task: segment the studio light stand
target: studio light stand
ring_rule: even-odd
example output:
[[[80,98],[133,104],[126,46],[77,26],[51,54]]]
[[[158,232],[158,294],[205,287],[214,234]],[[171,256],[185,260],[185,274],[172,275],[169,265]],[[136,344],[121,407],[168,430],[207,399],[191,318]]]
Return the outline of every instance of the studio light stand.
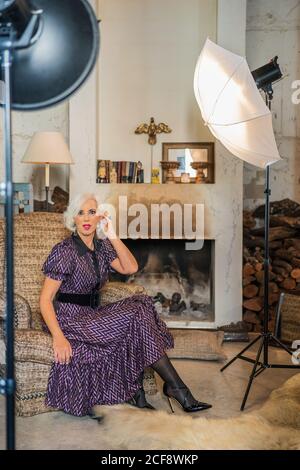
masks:
[[[5,378],[0,380],[0,392],[6,396],[6,411],[7,415],[6,424],[6,437],[7,449],[15,449],[15,403],[14,394],[15,390],[14,369],[14,332],[13,323],[14,301],[13,264],[13,195],[12,172],[12,162],[11,117],[11,91],[10,80],[11,54],[10,50],[3,50],[1,43],[2,37],[0,31],[0,58],[2,71],[5,83],[4,92],[5,96],[4,103],[4,134],[5,166],[5,199],[6,203],[5,208],[6,227],[5,240],[6,278],[6,309],[5,313],[6,345],[6,367]]]
[[[13,261],[14,257],[13,242],[13,186],[12,163],[11,112],[12,107],[11,90],[11,72],[13,57],[13,51],[17,49],[29,47],[39,37],[40,29],[33,39],[34,31],[37,25],[39,12],[35,12],[32,16],[24,33],[19,40],[16,37],[16,31],[14,26],[9,22],[0,23],[0,57],[2,73],[4,80],[3,96],[4,132],[5,176],[5,216],[6,220],[5,243],[6,275],[6,316],[5,320],[6,352],[6,379],[1,379],[0,386],[1,384],[0,392],[6,396],[6,411],[7,415],[6,426],[6,437],[7,449],[11,450],[15,448],[15,400],[14,396],[15,390],[14,367],[14,282]]]
[[[4,120],[3,138],[4,142],[5,178],[4,188],[5,198],[5,258],[6,262],[5,287],[5,327],[6,361],[5,378],[0,378],[0,393],[6,396],[6,446],[8,450],[15,450],[15,394],[14,347],[14,257],[13,242],[14,238],[13,221],[13,183],[11,117],[11,110],[26,111],[44,109],[68,99],[87,79],[94,67],[98,56],[100,41],[98,21],[93,9],[87,0],[0,0],[0,57],[2,76],[2,94],[0,104],[3,108]],[[58,53],[60,60],[55,60]]]
[[[269,269],[270,265],[269,254],[269,239],[270,197],[271,193],[270,184],[270,169],[268,164],[265,170],[265,215],[264,220],[265,224],[264,231],[264,297],[263,332],[259,335],[246,347],[225,365],[221,370],[222,372],[233,363],[237,358],[253,364],[253,366],[241,407],[241,411],[243,411],[254,379],[260,374],[266,370],[271,368],[276,369],[280,368],[287,369],[299,369],[300,365],[288,364],[274,364],[269,362],[269,347],[271,342],[275,342],[279,347],[286,351],[290,356],[294,353],[269,331]],[[264,91],[266,104],[270,110],[273,97],[273,91],[272,82],[281,78],[282,74],[277,63],[277,55],[270,63],[253,72],[252,73],[258,87]],[[259,345],[257,354],[255,359],[249,358],[243,354],[259,341]]]

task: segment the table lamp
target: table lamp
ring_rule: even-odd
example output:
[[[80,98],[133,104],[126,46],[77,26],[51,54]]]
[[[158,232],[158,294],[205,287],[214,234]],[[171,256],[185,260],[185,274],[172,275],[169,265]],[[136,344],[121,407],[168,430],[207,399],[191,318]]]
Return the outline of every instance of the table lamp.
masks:
[[[50,175],[50,164],[72,164],[73,160],[68,147],[63,136],[60,132],[36,132],[33,137],[22,159],[22,163],[41,164],[45,164],[45,178],[46,200],[46,210],[49,211],[49,204],[48,197],[49,199]]]

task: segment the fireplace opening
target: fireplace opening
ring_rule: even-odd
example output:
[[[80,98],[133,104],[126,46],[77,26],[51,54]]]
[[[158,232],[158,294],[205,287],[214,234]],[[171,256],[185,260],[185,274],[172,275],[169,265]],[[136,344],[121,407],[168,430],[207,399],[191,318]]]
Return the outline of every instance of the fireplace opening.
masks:
[[[109,280],[114,281],[120,281],[142,285],[147,289],[147,293],[154,299],[156,309],[162,318],[169,321],[198,322],[214,322],[214,288],[213,284],[214,276],[214,240],[205,240],[201,250],[187,250],[185,244],[191,240],[163,239],[156,240],[150,239],[122,239],[124,243],[133,254],[138,262],[139,268],[137,273],[125,276],[114,272],[110,273]]]

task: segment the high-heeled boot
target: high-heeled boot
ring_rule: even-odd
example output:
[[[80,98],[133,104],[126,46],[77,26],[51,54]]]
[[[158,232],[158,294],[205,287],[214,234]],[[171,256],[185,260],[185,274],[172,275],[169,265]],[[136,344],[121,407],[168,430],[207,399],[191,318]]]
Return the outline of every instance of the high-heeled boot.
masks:
[[[155,410],[155,409],[151,404],[147,402],[143,385],[144,374],[142,373],[140,377],[139,376],[139,381],[140,387],[133,397],[127,401],[127,403],[137,407],[140,408],[145,408]]]
[[[181,386],[174,388],[171,387],[165,382],[163,386],[163,394],[167,397],[171,411],[174,413],[174,408],[173,408],[171,399],[176,400],[181,406],[185,412],[195,412],[204,410],[208,409],[212,407],[210,404],[196,400],[193,396],[190,390],[185,386]]]
[[[189,412],[194,412],[204,410],[212,407],[212,405],[196,400],[189,389],[182,380],[173,366],[169,359],[167,355],[163,355],[160,359],[150,366],[161,376],[164,381],[163,391],[164,395],[168,398],[169,404],[172,411],[174,414],[174,410],[172,406],[171,399],[175,399],[182,407],[184,411]]]

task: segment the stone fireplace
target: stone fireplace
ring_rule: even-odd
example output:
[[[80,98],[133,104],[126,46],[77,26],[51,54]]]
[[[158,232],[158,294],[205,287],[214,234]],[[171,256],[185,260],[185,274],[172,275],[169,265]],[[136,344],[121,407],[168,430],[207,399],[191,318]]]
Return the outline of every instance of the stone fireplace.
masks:
[[[214,322],[214,240],[205,240],[203,247],[198,250],[188,250],[186,241],[174,239],[147,240],[143,239],[124,239],[123,241],[136,258],[139,266],[138,273],[126,276],[115,273],[110,274],[110,280],[118,280],[130,283],[136,283],[145,287],[148,293],[154,300],[156,309],[160,315],[170,326],[201,327],[205,324],[210,324]]]
[[[217,144],[216,149],[216,183],[208,185],[170,184],[94,184],[92,179],[79,180],[80,170],[76,171],[71,181],[71,195],[80,192],[96,192],[105,203],[114,207],[116,215],[117,226],[117,233],[122,240],[128,242],[133,238],[128,228],[135,215],[135,210],[142,205],[150,214],[150,205],[155,204],[166,204],[170,206],[174,204],[204,204],[204,242],[211,241],[213,284],[213,310],[207,318],[196,318],[189,317],[184,320],[183,315],[176,317],[169,318],[168,325],[173,327],[200,328],[213,328],[242,320],[242,165],[240,161],[229,156],[225,150]],[[152,242],[162,247],[166,243],[172,244],[172,238],[165,240],[161,237],[157,239],[152,239],[150,232],[148,237],[143,240],[146,251],[151,252],[148,248]],[[119,201],[120,197],[126,197],[127,203],[127,211],[120,212]],[[194,299],[196,303],[205,303],[198,299]],[[121,225],[122,233],[118,232]],[[139,242],[134,238],[135,245]],[[184,236],[180,241],[186,241]],[[191,256],[195,256],[195,250]],[[173,293],[178,292],[175,288]]]

